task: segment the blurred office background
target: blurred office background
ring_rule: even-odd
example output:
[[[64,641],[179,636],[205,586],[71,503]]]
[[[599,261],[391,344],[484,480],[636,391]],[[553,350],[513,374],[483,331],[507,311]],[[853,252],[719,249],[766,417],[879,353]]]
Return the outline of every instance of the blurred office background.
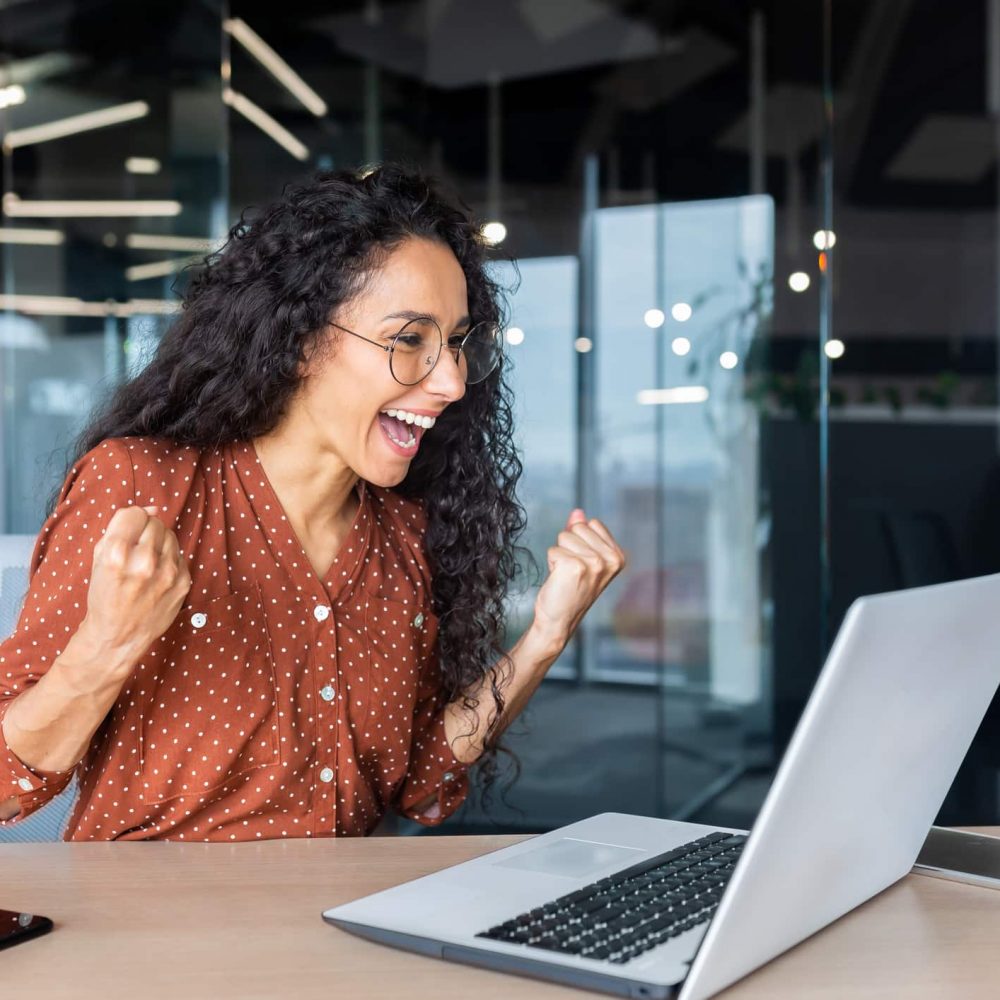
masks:
[[[856,595],[1000,570],[1000,429],[997,392],[1000,99],[1000,2],[925,0],[284,0],[4,0],[0,5],[0,123],[2,127],[0,531],[37,532],[50,491],[62,480],[66,448],[100,395],[142,365],[170,321],[189,264],[218,244],[243,207],[261,204],[311,170],[406,158],[446,177],[491,225],[500,270],[513,288],[508,346],[517,398],[530,545],[540,560],[574,504],[607,521],[632,556],[509,736],[524,773],[504,801],[470,805],[440,832],[545,829],[609,809],[743,826],[751,823],[841,617]],[[988,718],[942,812],[941,821],[1000,822],[1000,723]],[[535,591],[529,580],[511,602],[511,638],[527,624]]]

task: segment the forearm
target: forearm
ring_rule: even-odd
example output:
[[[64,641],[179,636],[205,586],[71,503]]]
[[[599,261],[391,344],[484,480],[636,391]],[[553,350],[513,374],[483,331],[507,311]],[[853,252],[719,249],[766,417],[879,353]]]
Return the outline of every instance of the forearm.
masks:
[[[117,698],[134,665],[124,653],[115,653],[96,647],[83,632],[78,632],[37,683],[26,689],[12,701],[3,719],[3,735],[11,752],[27,766],[38,771],[64,771],[73,767],[83,756],[93,736]]]
[[[503,713],[493,734],[494,738],[511,724],[527,704],[549,669],[565,647],[568,636],[545,633],[533,624],[509,652],[512,666],[506,668],[507,682],[501,687],[504,703]],[[454,754],[464,764],[474,763],[481,755],[496,712],[490,679],[486,677],[470,695],[477,703],[475,710],[466,708],[462,697],[453,701],[445,708],[445,733]]]

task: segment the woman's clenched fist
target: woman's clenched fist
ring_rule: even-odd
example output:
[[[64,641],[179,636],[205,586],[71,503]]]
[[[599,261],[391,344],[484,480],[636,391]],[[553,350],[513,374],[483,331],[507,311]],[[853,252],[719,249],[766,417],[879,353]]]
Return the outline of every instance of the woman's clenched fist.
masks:
[[[80,627],[87,640],[109,655],[109,664],[116,669],[131,669],[153,642],[163,634],[175,619],[191,586],[191,578],[176,537],[155,515],[156,507],[125,507],[114,513],[103,536],[95,546],[85,617]]]

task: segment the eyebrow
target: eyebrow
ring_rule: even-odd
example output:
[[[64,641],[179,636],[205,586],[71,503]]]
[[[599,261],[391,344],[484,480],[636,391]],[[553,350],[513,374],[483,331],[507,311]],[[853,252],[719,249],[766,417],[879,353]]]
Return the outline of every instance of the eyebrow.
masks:
[[[441,324],[435,316],[429,313],[411,310],[401,310],[382,317],[384,321],[399,319],[410,321],[429,320],[435,322],[440,328]],[[465,315],[456,322],[455,328],[471,325],[471,316]]]

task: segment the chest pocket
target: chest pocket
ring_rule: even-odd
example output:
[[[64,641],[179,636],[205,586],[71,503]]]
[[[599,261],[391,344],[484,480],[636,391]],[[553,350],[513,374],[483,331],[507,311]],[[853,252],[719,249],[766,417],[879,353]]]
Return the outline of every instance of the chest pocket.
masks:
[[[159,803],[182,796],[203,796],[236,778],[281,763],[275,672],[259,590],[254,588],[184,605],[166,638],[168,645],[154,685],[143,707],[140,730],[141,797],[144,803]]]
[[[357,718],[386,718],[390,715],[407,725],[415,708],[421,669],[435,652],[439,621],[428,605],[400,601],[381,594],[368,594],[365,631],[368,648],[368,681],[363,692],[355,693],[351,701],[351,715]]]

